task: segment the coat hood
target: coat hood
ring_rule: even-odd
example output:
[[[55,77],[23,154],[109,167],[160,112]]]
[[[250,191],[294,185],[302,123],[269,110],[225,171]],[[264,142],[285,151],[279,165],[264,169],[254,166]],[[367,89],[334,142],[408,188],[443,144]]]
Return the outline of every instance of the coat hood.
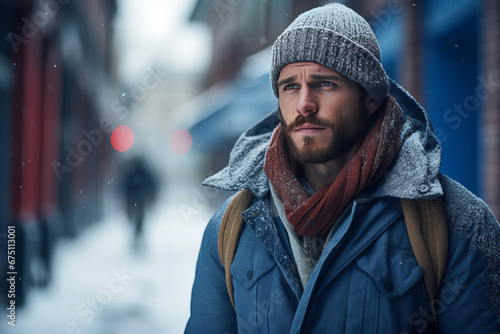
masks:
[[[376,187],[362,197],[376,197],[419,198],[433,198],[441,196],[443,192],[438,178],[441,159],[441,146],[435,134],[428,114],[415,100],[410,94],[394,81],[390,80],[389,92],[400,106],[406,119],[402,131],[402,143],[400,151],[393,165]],[[267,177],[264,171],[265,156],[274,130],[279,123],[276,110],[241,135],[231,152],[228,165],[218,173],[206,179],[202,184],[230,191],[238,191],[242,189],[249,189],[256,197],[261,198],[269,192],[269,185]]]

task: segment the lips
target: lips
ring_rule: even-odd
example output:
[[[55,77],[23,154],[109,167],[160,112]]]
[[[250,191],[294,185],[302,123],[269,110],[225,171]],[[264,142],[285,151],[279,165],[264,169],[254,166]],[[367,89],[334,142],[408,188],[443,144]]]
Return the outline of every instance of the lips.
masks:
[[[309,123],[306,123],[299,126],[294,127],[294,131],[316,131],[325,129],[326,128],[322,126]]]

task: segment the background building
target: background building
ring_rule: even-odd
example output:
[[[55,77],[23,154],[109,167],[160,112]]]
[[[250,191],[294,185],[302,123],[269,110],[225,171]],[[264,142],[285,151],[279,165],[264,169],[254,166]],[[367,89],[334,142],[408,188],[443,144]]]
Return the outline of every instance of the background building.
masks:
[[[116,84],[114,79],[111,20],[116,10],[115,1],[72,1],[62,0],[40,1],[24,0],[20,1],[2,1],[0,5],[0,26],[4,41],[0,45],[0,159],[0,205],[1,251],[6,255],[7,226],[16,226],[16,265],[17,278],[16,305],[22,306],[31,287],[39,285],[44,286],[50,281],[53,248],[59,238],[76,236],[89,225],[102,218],[106,191],[112,166],[109,145],[100,145],[107,139],[117,118],[111,111],[109,100]],[[6,288],[6,271],[2,269],[2,287]],[[6,256],[2,256],[1,268],[6,268]]]

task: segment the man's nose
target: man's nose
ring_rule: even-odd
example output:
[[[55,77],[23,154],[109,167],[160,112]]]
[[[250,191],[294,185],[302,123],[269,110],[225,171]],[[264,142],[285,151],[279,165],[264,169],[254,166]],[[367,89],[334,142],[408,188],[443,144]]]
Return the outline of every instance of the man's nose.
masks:
[[[300,92],[299,94],[297,106],[297,112],[302,115],[308,115],[306,114],[316,113],[318,110],[318,106],[315,98],[313,93],[309,88],[305,87],[303,87]]]

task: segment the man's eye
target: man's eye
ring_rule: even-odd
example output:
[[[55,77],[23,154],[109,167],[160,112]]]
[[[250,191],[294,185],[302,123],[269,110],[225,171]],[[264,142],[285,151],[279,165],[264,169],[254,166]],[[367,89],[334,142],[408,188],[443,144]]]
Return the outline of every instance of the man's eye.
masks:
[[[319,83],[319,86],[334,86],[336,85],[332,82],[327,81],[323,81]]]
[[[298,88],[298,85],[296,84],[291,83],[293,84],[289,84],[284,87],[284,90],[289,90]]]

